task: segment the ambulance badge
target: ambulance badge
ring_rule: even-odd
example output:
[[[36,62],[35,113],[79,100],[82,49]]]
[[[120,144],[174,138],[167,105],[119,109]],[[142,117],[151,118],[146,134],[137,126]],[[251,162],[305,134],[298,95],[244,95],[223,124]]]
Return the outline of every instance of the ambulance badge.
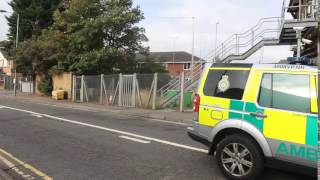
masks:
[[[223,78],[219,81],[218,86],[219,91],[223,92],[227,91],[230,87],[229,76],[225,75],[221,77]]]

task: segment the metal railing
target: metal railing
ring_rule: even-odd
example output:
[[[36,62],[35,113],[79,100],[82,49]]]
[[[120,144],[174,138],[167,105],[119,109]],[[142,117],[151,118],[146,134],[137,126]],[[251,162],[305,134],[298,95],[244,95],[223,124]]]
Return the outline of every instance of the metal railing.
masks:
[[[281,16],[282,22],[290,19],[294,21],[302,21],[311,20],[315,20],[318,18],[319,8],[318,10],[319,5],[317,4],[306,4],[294,6],[286,6],[286,0],[284,0],[283,3]],[[294,20],[290,12],[295,12],[297,17]]]
[[[194,82],[199,80],[197,79],[199,79],[202,72],[203,66],[202,64],[195,64],[190,70],[184,71],[185,73],[184,78],[185,76],[186,81],[184,81],[184,87],[187,88]],[[176,77],[173,79],[167,84],[162,87],[158,90],[158,93],[160,93],[161,97],[167,97],[169,91],[172,90],[179,90],[181,85],[181,76],[177,77]],[[162,103],[165,103],[171,99],[171,98],[175,98],[173,97],[169,97]]]
[[[223,62],[224,59],[231,55],[240,55],[252,48],[261,41],[266,40],[275,39],[279,39],[281,22],[281,17],[271,17],[269,18],[264,18],[260,19],[258,23],[245,32],[238,34],[233,34],[222,43],[215,49],[209,52],[205,59],[208,62]]]

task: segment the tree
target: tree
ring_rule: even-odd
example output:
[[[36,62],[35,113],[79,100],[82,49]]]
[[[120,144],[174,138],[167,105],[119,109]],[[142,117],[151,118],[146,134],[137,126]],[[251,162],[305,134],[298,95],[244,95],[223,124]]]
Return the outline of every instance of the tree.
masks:
[[[151,57],[149,53],[144,53],[146,54],[139,54],[136,59],[139,63],[138,62],[138,67],[136,71],[138,73],[144,74],[151,73],[167,73],[167,71],[164,66],[160,63],[155,62],[155,59]]]
[[[144,17],[139,7],[133,7],[133,0],[73,0],[64,2],[63,8],[56,12],[54,16],[55,22],[53,26],[53,30],[59,32],[65,40],[66,49],[68,49],[68,53],[61,64],[66,64],[70,70],[80,74],[97,74],[104,73],[106,74],[118,72],[119,70],[124,73],[132,72],[136,69],[135,53],[146,50],[141,43],[148,40],[144,34],[145,30],[137,25]]]
[[[52,25],[53,21],[53,16],[52,18],[53,13],[58,7],[61,1],[62,0],[12,0],[9,4],[14,12],[10,17],[7,17],[9,27],[9,31],[8,36],[10,41],[14,42],[16,38],[16,25],[18,13],[20,15],[19,32],[19,41],[23,41],[28,39],[32,37],[33,35],[38,36],[40,35],[42,30]]]
[[[7,58],[10,54],[10,47],[12,46],[12,42],[4,40],[5,41],[0,41],[0,50]]]
[[[49,75],[50,69],[58,64],[58,59],[62,58],[65,51],[61,48],[60,38],[58,34],[55,34],[49,31],[44,31],[40,37],[34,38],[26,40],[20,43],[18,47],[14,52],[14,58],[17,63],[17,71],[26,74],[36,74]]]
[[[131,73],[137,71],[137,64],[135,58],[137,52],[149,51],[141,44],[148,39],[144,34],[144,29],[136,25],[144,18],[142,13],[138,7],[133,7],[133,0],[64,0],[53,15],[53,25],[44,30],[43,28],[41,35],[35,36],[21,43],[15,53],[15,57],[20,71],[27,73],[37,73],[48,74],[49,71],[71,71],[77,74],[108,74],[121,72],[124,73]]]

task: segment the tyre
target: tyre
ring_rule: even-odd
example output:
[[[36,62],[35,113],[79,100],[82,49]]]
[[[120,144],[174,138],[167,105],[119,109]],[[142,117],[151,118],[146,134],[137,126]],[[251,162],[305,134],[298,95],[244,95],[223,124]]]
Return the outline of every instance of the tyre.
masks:
[[[253,180],[257,178],[261,172],[263,168],[263,156],[256,142],[249,137],[244,135],[238,135],[231,135],[226,137],[218,143],[216,151],[216,159],[219,167],[226,177],[233,180]]]

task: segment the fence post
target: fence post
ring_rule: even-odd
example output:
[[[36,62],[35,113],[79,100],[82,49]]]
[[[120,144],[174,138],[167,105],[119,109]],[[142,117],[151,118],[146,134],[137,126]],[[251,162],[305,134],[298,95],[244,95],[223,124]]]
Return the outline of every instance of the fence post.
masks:
[[[184,108],[184,86],[185,76],[184,72],[182,72],[181,77],[181,81],[179,82],[181,82],[180,86],[181,84],[180,89],[180,94],[181,92],[180,99],[180,112],[183,112]]]
[[[7,77],[5,75],[4,78],[4,90],[6,90]]]
[[[76,76],[74,75],[72,75],[72,80],[73,78],[72,83],[72,102],[75,102],[75,98],[76,94],[75,95],[76,91],[75,89],[76,87]]]
[[[80,98],[80,102],[84,103],[83,102],[84,98],[84,75],[82,75],[81,78],[81,85]]]
[[[132,96],[131,105],[132,107],[136,107],[136,87],[137,79],[137,75],[135,72],[133,75],[132,90]]]
[[[153,96],[152,109],[155,110],[156,108],[156,94],[157,96],[156,92],[157,94],[157,89],[158,77],[158,73],[155,73],[154,76],[154,81]]]
[[[28,77],[30,77],[29,82],[29,95],[33,94],[32,93],[31,91],[32,87],[32,83],[33,81],[31,75]],[[15,80],[17,81],[17,79]],[[16,82],[16,83],[17,83],[18,82]],[[16,85],[17,87],[17,84]]]
[[[100,79],[100,103],[102,106],[103,102],[103,86],[104,76],[105,75],[101,74]]]
[[[123,88],[123,77],[121,72],[119,75],[119,93],[118,102],[118,106],[122,106],[122,102]]]

